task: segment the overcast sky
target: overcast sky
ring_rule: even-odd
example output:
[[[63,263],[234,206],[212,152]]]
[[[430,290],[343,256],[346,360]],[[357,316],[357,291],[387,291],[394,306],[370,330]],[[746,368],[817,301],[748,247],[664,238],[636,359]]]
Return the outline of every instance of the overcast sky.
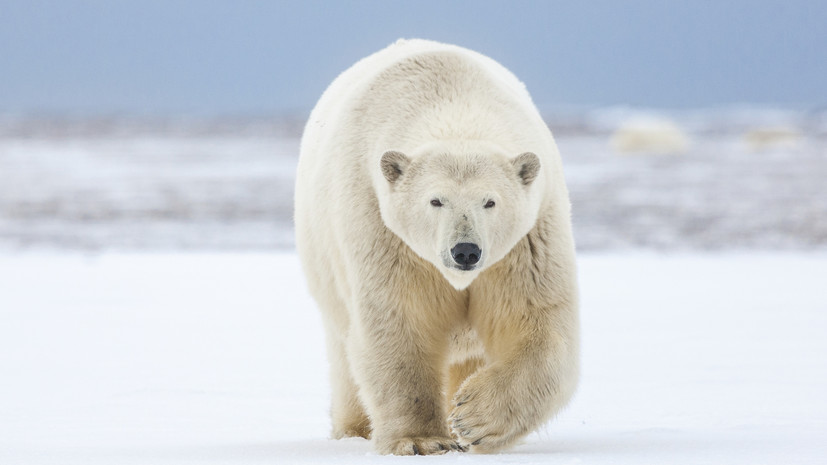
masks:
[[[420,37],[455,43],[480,51],[503,63],[525,82],[541,109],[551,109],[558,105],[630,105],[667,108],[701,108],[744,103],[788,107],[817,108],[827,105],[827,0],[622,1],[618,0],[561,1],[479,0],[355,1],[61,0],[0,0],[0,114],[171,114],[232,115],[307,112],[330,81],[350,64],[400,37]]]

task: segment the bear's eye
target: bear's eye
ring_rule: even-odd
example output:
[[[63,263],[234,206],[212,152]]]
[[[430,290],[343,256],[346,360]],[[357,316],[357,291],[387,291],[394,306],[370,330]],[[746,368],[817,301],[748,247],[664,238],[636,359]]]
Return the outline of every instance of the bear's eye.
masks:
[[[484,208],[491,208],[495,206],[495,202],[493,200],[489,200],[484,206]]]
[[[431,205],[435,207],[440,207],[444,205],[437,199],[432,199],[430,202]]]

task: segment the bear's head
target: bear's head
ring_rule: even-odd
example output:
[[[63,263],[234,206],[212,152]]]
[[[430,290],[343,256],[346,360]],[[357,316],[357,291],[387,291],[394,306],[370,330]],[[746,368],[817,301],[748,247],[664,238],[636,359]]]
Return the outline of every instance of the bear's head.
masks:
[[[384,185],[379,194],[381,216],[387,227],[403,240],[414,252],[437,267],[454,288],[465,289],[485,269],[503,258],[536,223],[540,204],[541,165],[538,156],[529,152],[510,158],[498,147],[488,144],[457,149],[443,144],[431,144],[416,151],[410,156],[398,151],[387,151],[382,155],[379,168]]]

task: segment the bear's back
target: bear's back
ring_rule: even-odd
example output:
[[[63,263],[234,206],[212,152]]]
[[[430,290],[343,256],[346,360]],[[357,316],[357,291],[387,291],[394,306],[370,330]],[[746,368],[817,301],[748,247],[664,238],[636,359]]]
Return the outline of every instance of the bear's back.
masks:
[[[434,113],[441,121],[428,121],[427,125],[433,129],[447,126],[443,121],[449,121],[455,128],[462,116],[469,116],[473,111],[469,106],[497,101],[504,102],[528,114],[537,112],[523,84],[509,71],[494,60],[466,48],[420,39],[398,41],[358,62],[339,75],[326,90],[310,115],[302,140],[302,157],[326,156],[331,147],[347,147],[361,153],[368,151],[377,156],[387,148],[382,146],[378,150],[370,145],[390,143],[394,149],[405,151],[413,148],[405,145],[405,137],[411,135],[411,123],[428,118],[428,110],[438,108]],[[480,134],[430,134],[419,134],[424,138],[480,138]],[[491,136],[485,126],[496,127],[503,125],[492,122],[486,124],[475,121],[473,126]],[[462,111],[463,115],[455,115],[447,108],[450,103]],[[335,140],[341,134],[345,134],[353,140]],[[370,140],[372,134],[381,134],[383,140]],[[496,112],[477,109],[476,114],[492,114]],[[364,147],[353,147],[354,142],[369,145]]]

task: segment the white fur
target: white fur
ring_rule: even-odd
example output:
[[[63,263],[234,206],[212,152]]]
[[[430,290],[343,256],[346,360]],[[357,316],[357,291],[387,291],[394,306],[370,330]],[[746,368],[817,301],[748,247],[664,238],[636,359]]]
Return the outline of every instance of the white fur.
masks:
[[[330,85],[311,114],[303,136],[296,188],[297,245],[311,290],[323,313],[327,332],[333,394],[333,436],[370,436],[381,453],[437,453],[457,447],[489,452],[506,447],[541,424],[565,404],[576,386],[578,342],[576,279],[568,197],[556,144],[521,83],[507,70],[489,58],[463,48],[419,40],[400,41],[356,63]],[[468,272],[457,269],[449,251],[459,242],[474,242],[483,250],[480,262]]]

